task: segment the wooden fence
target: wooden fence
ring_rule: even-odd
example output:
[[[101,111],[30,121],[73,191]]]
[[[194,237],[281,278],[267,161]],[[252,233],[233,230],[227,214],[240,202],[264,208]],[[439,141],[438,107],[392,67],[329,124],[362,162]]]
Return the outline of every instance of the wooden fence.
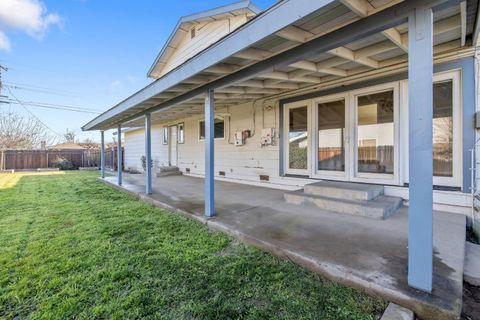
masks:
[[[43,168],[51,168],[54,162],[58,158],[63,158],[68,160],[73,164],[74,168],[85,167],[100,167],[100,150],[2,150],[0,153],[0,170],[23,170]],[[105,151],[105,167],[117,170],[117,148],[107,148]]]

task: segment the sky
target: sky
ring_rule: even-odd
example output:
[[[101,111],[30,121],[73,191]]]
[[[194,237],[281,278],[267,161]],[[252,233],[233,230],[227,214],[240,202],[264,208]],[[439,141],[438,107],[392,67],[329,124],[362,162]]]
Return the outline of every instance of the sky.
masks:
[[[236,0],[134,0],[0,0],[0,64],[9,69],[2,72],[3,88],[2,95],[7,95],[10,99],[28,102],[85,108],[97,112],[105,111],[151,82],[145,75],[180,17],[234,2]],[[82,132],[80,127],[97,115],[92,113],[84,113],[16,104],[0,104],[0,108],[5,111],[16,111],[27,116],[35,116],[43,122],[53,136],[59,137],[68,130],[74,131],[78,139],[91,138],[98,141],[101,135],[97,132]],[[255,4],[265,10],[277,0],[254,0]],[[110,131],[106,136],[106,140],[112,140]]]

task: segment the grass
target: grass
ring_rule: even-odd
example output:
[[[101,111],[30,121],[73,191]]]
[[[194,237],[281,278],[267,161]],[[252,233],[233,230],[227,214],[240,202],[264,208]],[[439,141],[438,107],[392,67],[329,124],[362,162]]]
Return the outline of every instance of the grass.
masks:
[[[193,221],[150,206],[99,182],[95,172],[64,172],[55,174],[0,174],[0,318],[11,319],[378,319],[387,304],[351,289],[323,279],[293,264],[241,244],[222,234],[212,233],[205,227]]]

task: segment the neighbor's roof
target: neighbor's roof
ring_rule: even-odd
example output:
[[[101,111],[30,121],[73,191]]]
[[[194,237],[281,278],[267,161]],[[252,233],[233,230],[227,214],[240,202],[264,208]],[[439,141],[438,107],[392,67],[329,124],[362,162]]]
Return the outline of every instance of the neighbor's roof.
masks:
[[[94,145],[91,143],[80,143],[70,142],[67,142],[58,144],[50,146],[49,145],[49,149],[64,150],[76,150],[91,149]],[[100,146],[99,143],[96,147],[98,148]]]
[[[238,2],[189,15],[181,17],[168,39],[149,70],[147,76],[154,78],[158,78],[157,74],[159,74],[164,67],[169,58],[175,50],[183,38],[189,31],[190,27],[194,23],[208,22],[243,14],[254,16],[262,11],[262,10],[249,0],[243,0]]]

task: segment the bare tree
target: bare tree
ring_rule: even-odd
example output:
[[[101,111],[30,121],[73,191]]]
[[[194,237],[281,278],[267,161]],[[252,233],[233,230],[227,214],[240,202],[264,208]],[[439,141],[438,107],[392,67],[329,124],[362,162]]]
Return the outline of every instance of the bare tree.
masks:
[[[86,138],[80,143],[84,148],[89,149],[99,149],[100,145],[92,139],[90,138]]]
[[[54,139],[49,135],[47,130],[41,122],[32,117],[26,117],[14,112],[6,112],[0,110],[0,149],[6,150],[7,149],[28,149],[39,148],[40,146],[53,143]]]
[[[63,135],[65,142],[75,142],[76,135],[75,132],[71,131],[70,131],[67,129],[65,133]]]

